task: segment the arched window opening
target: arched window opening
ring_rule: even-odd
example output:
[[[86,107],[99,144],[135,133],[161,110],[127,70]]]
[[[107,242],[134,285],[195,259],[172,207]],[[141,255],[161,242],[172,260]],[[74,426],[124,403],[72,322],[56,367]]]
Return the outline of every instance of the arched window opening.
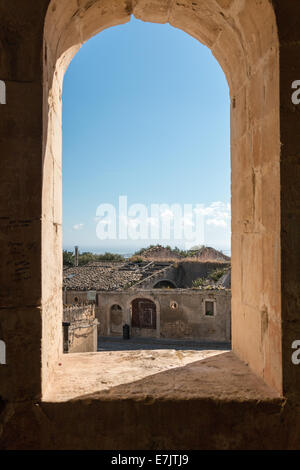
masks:
[[[175,283],[169,280],[160,280],[162,281],[157,282],[153,287],[157,289],[172,289],[176,288],[176,287]]]
[[[99,304],[95,312],[100,323],[99,336],[121,336],[124,324],[130,324],[127,291],[138,290],[137,297],[150,299],[132,302],[131,335],[146,339],[150,330],[156,330],[156,339],[190,341],[222,341],[231,344],[227,326],[230,322],[230,295],[225,298],[217,283],[230,264],[230,157],[229,134],[230,102],[227,82],[222,70],[207,48],[184,33],[167,25],[146,24],[132,18],[129,24],[102,32],[87,43],[75,57],[65,76],[63,94],[64,259],[67,264],[64,269],[64,288],[76,287],[85,292],[88,300],[92,291],[98,296]],[[220,323],[213,328],[214,317],[208,326],[203,315],[203,299],[207,287],[216,290],[215,301],[220,304]],[[171,297],[164,297],[176,289],[181,308],[170,308]],[[85,214],[93,212],[95,217],[85,220]],[[217,130],[219,139],[211,138]],[[144,291],[155,290],[155,295]],[[200,277],[201,283],[193,284]],[[156,303],[160,312],[158,317]]]
[[[276,305],[268,303],[268,299],[274,298],[272,289],[278,282],[280,274],[274,279],[267,279],[261,263],[263,253],[275,253],[270,263],[273,267],[280,266],[280,250],[274,248],[274,244],[278,247],[278,232],[277,225],[271,235],[267,222],[272,219],[278,224],[280,222],[278,172],[280,146],[277,103],[267,97],[278,96],[278,52],[276,30],[276,22],[266,34],[266,38],[258,44],[264,45],[257,51],[257,43],[251,40],[259,29],[255,25],[260,24],[266,10],[268,21],[274,17],[267,1],[256,5],[251,13],[253,20],[250,33],[235,17],[237,11],[221,7],[222,14],[215,9],[215,1],[204,12],[200,3],[191,12],[191,24],[187,25],[185,16],[178,10],[179,6],[175,3],[165,17],[157,11],[153,16],[142,9],[128,8],[119,16],[115,16],[113,12],[108,13],[109,22],[103,19],[103,24],[97,26],[97,21],[89,24],[90,13],[97,6],[97,1],[91,6],[80,9],[80,18],[73,11],[76,24],[71,21],[67,36],[60,30],[59,47],[51,44],[57,40],[57,31],[47,25],[62,11],[56,4],[49,12],[45,34],[45,93],[45,145],[45,172],[47,179],[54,188],[48,193],[49,186],[45,184],[43,190],[43,205],[45,215],[49,214],[50,203],[47,197],[51,192],[59,201],[59,191],[53,190],[59,188],[60,176],[60,157],[59,146],[53,141],[53,136],[60,138],[60,104],[58,99],[61,94],[61,82],[68,63],[78,49],[79,43],[86,41],[101,29],[113,24],[118,24],[128,21],[132,13],[144,20],[167,22],[187,31],[212,49],[215,56],[224,69],[230,89],[231,100],[232,132],[231,146],[232,156],[232,199],[234,219],[232,224],[234,245],[233,254],[232,278],[235,287],[233,340],[236,353],[270,384],[280,388],[280,372],[276,372],[276,368],[261,366],[262,362],[269,364],[278,364],[280,351],[280,334],[271,335],[269,331],[253,342],[252,333],[259,330],[252,323],[253,319],[261,317],[260,313],[262,294],[260,285],[265,287],[264,298],[268,304],[264,308],[266,315],[271,315],[273,320],[269,325],[280,325],[277,312],[281,312],[279,298],[274,300]],[[219,201],[208,207],[205,205],[198,208],[199,212],[210,216],[207,222],[208,227],[222,227],[228,220],[228,214],[220,221],[218,217],[214,217],[219,208]],[[59,239],[60,233],[59,212],[54,211],[54,225],[43,230],[43,275],[46,271],[46,261],[49,261],[44,252],[48,245],[53,247],[53,243],[47,244],[46,233],[50,233],[54,226]],[[160,168],[154,178],[150,178],[148,170],[144,168],[144,178],[137,179],[128,187],[135,188],[139,185],[145,188],[145,181],[152,184],[152,193],[157,195],[152,183],[161,178],[163,168],[161,163],[153,168]],[[217,173],[199,171],[195,166],[189,167],[186,163],[188,148],[182,160],[182,166],[191,170],[190,175],[214,174],[214,188],[220,187],[215,175],[225,175],[223,169],[219,167]],[[58,351],[58,343],[52,342],[50,350],[44,350],[44,363],[48,365],[43,370],[45,384],[49,368],[53,367],[52,352]],[[52,310],[58,314],[43,318],[43,341],[47,343],[46,332],[53,329],[52,322],[59,317],[60,308]],[[197,22],[202,13],[207,15],[208,10],[214,26],[208,35]],[[268,135],[274,135],[274,151],[269,154],[262,142],[262,138],[267,128],[269,130]],[[170,172],[165,181],[176,181],[174,187],[177,192],[181,187],[181,181]],[[265,167],[267,155],[274,160],[274,171],[271,176]],[[182,308],[172,310],[172,323],[176,322],[181,328],[186,325],[176,316]],[[194,291],[204,287],[211,291],[211,285],[203,284],[201,275],[197,275],[197,286],[193,286]],[[55,263],[50,260],[48,267],[50,280],[56,279]],[[213,93],[206,93],[210,101],[210,110],[216,112],[216,102],[212,103],[212,98],[217,96]],[[86,224],[78,220],[72,227],[79,233]],[[272,212],[266,201],[266,195],[271,195],[275,202]],[[275,74],[266,74],[266,68],[270,61],[274,66]],[[137,143],[139,126],[133,126],[131,121],[131,129],[135,130],[133,142]],[[190,189],[200,188],[207,179],[202,177],[201,184],[190,184]],[[124,319],[128,322],[129,314],[128,302],[124,310]],[[175,99],[176,109],[172,116],[177,118],[180,114],[178,110],[178,100]],[[270,181],[266,181],[266,173],[274,184],[274,191],[270,190]],[[119,139],[114,140],[121,142],[124,134],[115,132]],[[170,171],[179,164],[174,166],[175,154],[172,162],[169,166]],[[133,90],[128,86],[119,91],[123,97],[123,91]],[[130,279],[125,288],[132,289],[132,283]],[[236,28],[227,29],[227,23],[231,25],[236,24]],[[90,178],[90,186],[94,188],[100,186],[93,183]],[[161,334],[163,334],[160,319],[158,325]],[[243,13],[250,12],[245,4]],[[169,211],[163,211],[164,216],[170,216]],[[277,354],[270,355],[268,351],[277,351]],[[138,264],[147,269],[142,260]],[[187,85],[184,90],[195,90]],[[201,107],[198,107],[195,117],[195,121]],[[216,138],[210,138],[210,143],[216,142]],[[78,28],[78,20],[82,24],[83,28]],[[188,78],[186,68],[181,68]],[[213,318],[206,319],[211,325]],[[82,177],[86,174],[84,171],[79,173]],[[201,302],[201,310],[203,316],[203,302]],[[197,328],[190,328],[190,331],[195,332]],[[243,42],[248,38],[246,48]],[[121,186],[114,181],[114,187]],[[250,316],[250,310],[257,313]],[[127,227],[131,219],[126,219]],[[104,306],[104,293],[101,302]],[[98,170],[92,166],[95,174]],[[257,205],[257,201],[261,202],[261,207]],[[157,142],[154,137],[150,142]],[[110,291],[110,284],[105,290]],[[132,226],[137,225],[134,219]],[[76,37],[80,29],[81,35]],[[168,310],[170,300],[167,299]],[[127,175],[121,170],[122,176]],[[75,202],[74,207],[80,207]],[[167,334],[172,334],[171,328]],[[42,279],[47,280],[45,274]],[[226,322],[226,329],[230,323]],[[198,135],[197,130],[193,135]],[[213,36],[217,31],[217,37]],[[160,156],[160,162],[164,161]],[[148,150],[152,147],[147,145]],[[230,43],[228,48],[228,38]],[[236,67],[237,62],[240,66]]]

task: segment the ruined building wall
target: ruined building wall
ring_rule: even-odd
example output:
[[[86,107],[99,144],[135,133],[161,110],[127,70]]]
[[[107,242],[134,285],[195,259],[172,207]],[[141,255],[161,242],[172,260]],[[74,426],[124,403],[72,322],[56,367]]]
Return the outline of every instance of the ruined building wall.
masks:
[[[166,289],[138,290],[134,291],[107,292],[97,293],[98,301],[98,307],[95,312],[101,326],[99,331],[100,335],[122,335],[122,329],[112,328],[111,313],[111,306],[116,305],[121,306],[122,324],[127,323],[131,326],[132,302],[136,298],[152,300],[156,305],[157,317],[157,329],[141,329],[131,328],[131,335],[147,337],[210,341],[230,341],[231,337],[231,292],[223,290],[218,291],[214,290],[182,289]],[[215,301],[215,315],[210,317],[205,315],[205,301]]]
[[[159,297],[161,312],[160,334],[162,338],[199,339],[206,341],[231,341],[231,291],[206,291],[199,293],[196,291],[184,290],[180,292],[162,292]],[[205,301],[211,301],[215,303],[215,312],[214,316],[205,316]],[[175,301],[178,306],[176,309],[171,306]]]
[[[181,261],[175,263],[172,265],[154,273],[154,274],[141,281],[132,287],[131,290],[138,288],[152,289],[155,285],[155,284],[161,280],[167,280],[172,282],[178,288],[188,288],[192,287],[193,281],[199,278],[205,278],[212,272],[217,269],[223,269],[230,266],[230,263],[189,261]]]
[[[166,280],[173,282],[176,287],[178,287],[176,283],[177,272],[177,268],[173,265],[166,267],[154,273],[148,277],[132,286],[129,290],[134,290],[138,288],[145,289],[152,289],[156,283],[163,279]]]
[[[183,262],[176,265],[176,283],[179,288],[183,288],[192,287],[193,281],[199,278],[207,278],[209,274],[218,269],[224,269],[230,266],[230,263],[206,262],[190,262],[186,261],[188,262]]]
[[[98,321],[95,317],[95,307],[91,305],[77,305],[75,306],[64,306],[63,315],[63,334],[64,352],[72,353],[89,352],[97,352],[98,325]]]
[[[98,322],[98,321],[95,317],[95,307],[91,305],[77,305],[75,306],[64,306],[63,315],[63,346],[64,352],[72,353],[89,352],[97,352]]]
[[[87,291],[80,291],[66,290],[64,293],[64,304],[67,305],[79,304],[88,303],[88,298]]]

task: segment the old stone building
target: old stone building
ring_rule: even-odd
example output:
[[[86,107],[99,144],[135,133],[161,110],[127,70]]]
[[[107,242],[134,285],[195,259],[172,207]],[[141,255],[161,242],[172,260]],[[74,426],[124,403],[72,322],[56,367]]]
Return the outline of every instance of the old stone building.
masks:
[[[294,346],[300,338],[299,300],[300,296],[300,184],[299,96],[300,2],[292,0],[90,0],[0,0],[0,80],[5,83],[6,103],[0,105],[1,196],[0,201],[1,258],[0,273],[0,340],[5,343],[6,364],[0,364],[0,447],[7,449],[137,449],[295,449],[300,447],[300,365],[293,359]],[[104,29],[127,22],[132,14],[144,21],[170,24],[181,29],[209,47],[223,69],[230,87],[231,107],[232,272],[232,351],[206,360],[180,366],[104,393],[88,385],[101,380],[101,361],[98,355],[62,355],[61,181],[61,102],[63,78],[69,63],[83,43]],[[61,390],[56,389],[55,379],[60,363],[68,373],[62,375]],[[63,397],[64,386],[78,390],[76,397],[71,400]]]
[[[165,338],[219,342],[230,342],[231,336],[231,294],[229,290],[168,289],[135,289],[118,292],[109,292],[98,294],[97,311],[96,315],[100,324],[99,333],[104,336],[122,336],[122,325],[127,324],[131,326],[131,335],[141,337]]]
[[[121,336],[123,325],[128,324],[131,330],[131,336],[165,338],[187,339],[192,340],[229,342],[231,338],[231,295],[229,282],[226,290],[222,283],[222,278],[227,279],[226,274],[230,269],[230,264],[226,262],[216,262],[182,261],[174,263],[170,262],[155,262],[148,258],[147,262],[135,263],[131,262],[121,263],[90,263],[86,266],[64,269],[63,300],[65,305],[76,305],[82,303],[94,304],[99,326],[98,332],[100,336]],[[202,288],[193,288],[193,283],[199,279],[205,283]],[[220,279],[216,282],[209,278],[217,272]]]

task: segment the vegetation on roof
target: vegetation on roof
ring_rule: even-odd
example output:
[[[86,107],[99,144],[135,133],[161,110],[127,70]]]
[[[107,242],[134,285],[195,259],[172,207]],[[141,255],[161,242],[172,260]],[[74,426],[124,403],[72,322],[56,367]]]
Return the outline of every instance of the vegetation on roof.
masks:
[[[157,255],[159,255],[172,258],[172,256],[176,259],[189,260],[216,261],[229,262],[231,257],[226,256],[223,252],[215,249],[211,247],[201,246],[196,246],[188,250],[182,250],[177,247],[171,248],[168,244],[167,246],[157,245],[151,245],[146,248],[143,248],[135,252],[131,259],[134,259],[138,257],[151,259],[152,256],[154,260]]]

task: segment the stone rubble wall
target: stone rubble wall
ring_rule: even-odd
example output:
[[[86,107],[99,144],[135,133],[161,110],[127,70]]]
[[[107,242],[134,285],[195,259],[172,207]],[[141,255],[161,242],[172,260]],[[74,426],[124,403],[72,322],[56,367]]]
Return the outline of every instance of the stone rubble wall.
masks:
[[[95,307],[92,305],[78,305],[74,306],[64,306],[64,323],[69,323],[69,326],[62,326],[68,329],[68,346],[67,344],[68,353],[91,352],[97,352],[97,339],[98,321],[95,317]]]

